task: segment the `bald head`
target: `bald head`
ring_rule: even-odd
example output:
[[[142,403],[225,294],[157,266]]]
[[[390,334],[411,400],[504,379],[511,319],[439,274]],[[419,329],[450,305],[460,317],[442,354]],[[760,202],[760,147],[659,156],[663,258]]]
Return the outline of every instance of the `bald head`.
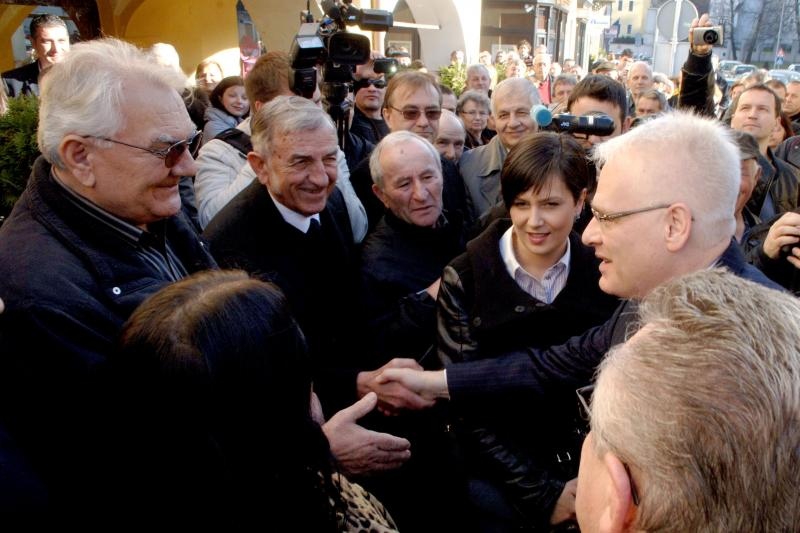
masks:
[[[445,158],[452,161],[457,162],[460,158],[463,152],[466,132],[462,122],[455,114],[448,110],[443,110],[440,118],[438,132],[434,144],[438,152]]]
[[[654,84],[652,69],[647,63],[640,61],[633,63],[630,68],[627,80],[628,87],[634,97],[634,101],[645,91],[653,88]]]

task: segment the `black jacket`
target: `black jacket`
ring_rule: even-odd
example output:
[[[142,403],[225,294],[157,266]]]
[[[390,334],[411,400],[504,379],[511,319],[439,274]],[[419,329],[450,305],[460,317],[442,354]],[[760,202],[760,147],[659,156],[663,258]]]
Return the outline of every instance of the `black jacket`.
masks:
[[[579,336],[573,337],[563,344],[544,349],[530,347],[505,354],[497,358],[450,364],[446,366],[448,387],[451,403],[456,406],[464,402],[480,402],[515,394],[539,406],[543,395],[565,389],[573,391],[591,379],[597,367],[609,349],[619,343],[624,342],[628,328],[634,321],[636,314],[636,304],[626,299],[617,309],[609,320]],[[782,290],[780,286],[770,280],[758,269],[746,263],[743,254],[733,239],[718,261],[718,266],[726,268],[736,275],[774,289]]]
[[[541,302],[522,290],[508,273],[499,250],[499,240],[512,223],[507,218],[495,221],[478,237],[468,244],[466,253],[458,257],[445,269],[438,301],[439,356],[444,364],[498,356],[510,350],[531,346],[542,348],[559,343],[607,320],[620,301],[599,290],[597,261],[591,249],[583,245],[577,232],[570,235],[570,270],[566,285],[551,304]],[[576,476],[581,440],[575,432],[577,413],[573,394],[548,394],[548,409],[537,413],[523,401],[483,402],[459,406],[455,423],[471,476],[478,476],[499,487],[529,525],[545,528],[566,482]]]
[[[3,73],[2,74],[2,79],[5,84],[8,97],[14,97],[31,94],[39,97],[39,88],[38,84],[39,72],[39,66],[38,62],[34,62]]]
[[[326,206],[320,213],[320,235],[304,234],[284,220],[264,185],[256,180],[238,194],[210,221],[203,234],[208,240],[212,253],[222,267],[242,269],[266,281],[274,282],[285,293],[290,308],[308,341],[314,367],[315,389],[328,416],[356,401],[355,378],[362,363],[356,350],[361,330],[358,326],[357,266],[350,224],[343,198],[338,189],[333,189]]]
[[[441,277],[444,266],[464,250],[465,241],[463,224],[459,218],[442,216],[437,228],[425,228],[412,225],[387,212],[376,228],[363,243],[361,266],[361,292],[374,351],[381,356],[381,363],[395,357],[411,357],[419,359],[436,343],[435,300],[424,290]]]
[[[50,166],[41,156],[35,163],[29,183],[0,231],[0,294],[7,308],[0,318],[0,409],[10,432],[46,484],[54,507],[75,514],[87,514],[108,497],[115,506],[123,502],[106,483],[118,483],[117,471],[108,464],[119,465],[119,449],[108,446],[109,424],[114,418],[108,393],[107,368],[123,323],[143,300],[172,281],[135,252],[135,248],[66,200],[64,191],[50,176]],[[217,266],[181,212],[161,223],[168,242],[189,273]]]

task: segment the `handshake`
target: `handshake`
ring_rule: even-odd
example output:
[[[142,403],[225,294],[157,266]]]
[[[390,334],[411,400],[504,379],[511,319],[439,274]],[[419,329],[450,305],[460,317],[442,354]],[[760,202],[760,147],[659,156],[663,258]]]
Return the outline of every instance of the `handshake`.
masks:
[[[425,371],[415,359],[395,358],[376,370],[369,372],[361,372],[358,377],[357,382],[359,396],[363,396],[373,391],[378,397],[378,409],[385,415],[395,415],[404,410],[419,410],[432,407],[438,398],[449,398],[444,371]]]

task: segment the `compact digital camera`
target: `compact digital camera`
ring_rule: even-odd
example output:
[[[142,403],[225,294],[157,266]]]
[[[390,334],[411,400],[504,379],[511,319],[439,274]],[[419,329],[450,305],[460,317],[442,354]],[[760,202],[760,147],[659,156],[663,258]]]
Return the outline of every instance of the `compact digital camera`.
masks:
[[[723,46],[723,28],[720,26],[713,26],[711,27],[699,27],[694,29],[692,35],[692,45],[702,45]]]

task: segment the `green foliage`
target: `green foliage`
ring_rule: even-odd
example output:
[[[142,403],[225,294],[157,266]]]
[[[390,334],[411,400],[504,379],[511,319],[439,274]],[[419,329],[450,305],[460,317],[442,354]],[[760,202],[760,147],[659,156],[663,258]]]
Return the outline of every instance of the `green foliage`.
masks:
[[[466,66],[463,64],[452,64],[439,70],[439,75],[440,83],[452,89],[457,96],[460,96],[464,89],[466,84]]]
[[[9,99],[7,114],[0,116],[0,215],[7,215],[26,185],[33,163],[39,154],[36,137],[38,118],[38,98],[34,96],[25,96]]]

